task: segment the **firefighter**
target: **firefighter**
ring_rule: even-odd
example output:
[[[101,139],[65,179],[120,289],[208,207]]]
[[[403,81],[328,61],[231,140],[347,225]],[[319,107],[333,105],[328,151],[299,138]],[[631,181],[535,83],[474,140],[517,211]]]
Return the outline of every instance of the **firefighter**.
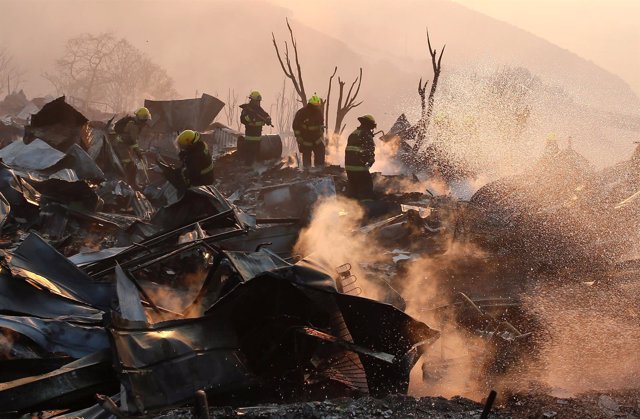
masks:
[[[183,130],[175,140],[179,149],[179,155],[182,165],[179,170],[186,186],[188,187],[197,186],[212,185],[214,180],[214,167],[211,154],[206,143],[202,140],[199,132],[192,130]]]
[[[550,133],[545,140],[545,146],[541,157],[538,163],[544,166],[552,164],[557,160],[557,157],[560,150],[555,133]]]
[[[151,115],[149,111],[146,107],[141,107],[132,115],[128,115],[120,119],[114,124],[115,138],[115,149],[124,171],[125,181],[132,187],[137,188],[136,179],[137,170],[136,165],[133,159],[134,156],[141,160],[142,158],[138,142],[141,132],[145,126],[147,126],[151,120]]]
[[[261,139],[262,137],[262,129],[264,125],[272,125],[271,117],[261,106],[261,94],[257,91],[252,91],[249,96],[249,103],[239,106],[242,110],[240,118],[241,123],[245,126],[245,134],[243,143],[239,154],[243,157],[245,164],[252,165],[255,161],[259,159]]]
[[[371,115],[366,115],[358,118],[360,124],[357,129],[350,134],[345,151],[345,168],[347,173],[348,183],[348,192],[351,197],[362,200],[369,200],[373,198],[373,184],[371,175],[369,171],[375,160],[374,130],[376,126],[375,118]]]
[[[303,160],[303,167],[306,169],[311,167],[311,156],[313,152],[315,168],[319,168],[325,165],[325,148],[323,131],[324,127],[324,120],[322,108],[322,99],[316,95],[314,95],[308,100],[308,104],[296,113],[292,126],[299,150],[302,154]]]

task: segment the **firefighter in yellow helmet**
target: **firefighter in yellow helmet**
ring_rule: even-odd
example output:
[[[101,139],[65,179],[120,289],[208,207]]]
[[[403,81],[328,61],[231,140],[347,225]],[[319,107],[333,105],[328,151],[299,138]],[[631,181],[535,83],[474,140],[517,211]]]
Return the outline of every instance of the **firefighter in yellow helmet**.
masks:
[[[142,159],[142,155],[138,143],[142,130],[151,122],[151,115],[149,111],[146,107],[141,107],[132,115],[128,115],[120,119],[114,124],[115,138],[115,149],[124,171],[125,181],[132,187],[137,188],[136,179],[137,170],[134,158]]]
[[[262,127],[265,125],[272,125],[271,117],[261,106],[262,95],[257,91],[252,91],[249,96],[249,103],[240,105],[241,110],[240,121],[245,127],[244,141],[239,146],[238,152],[244,160],[245,164],[252,165],[255,161],[259,159],[261,139],[262,137]]]
[[[207,145],[202,139],[199,132],[192,130],[185,130],[180,133],[176,139],[176,143],[179,149],[179,157],[182,163],[180,168],[180,172],[187,187],[196,186],[211,185],[214,180],[214,168],[212,158]]]
[[[358,118],[360,125],[350,134],[345,151],[345,165],[348,181],[348,192],[351,197],[362,200],[369,200],[373,198],[373,184],[371,175],[369,170],[375,161],[375,152],[374,135],[373,131],[377,125],[373,115],[365,115]]]
[[[322,107],[322,101],[319,96],[313,95],[308,101],[307,105],[299,110],[295,115],[292,126],[299,150],[302,154],[304,168],[311,168],[311,155],[313,154],[315,168],[321,167],[325,165],[325,149],[323,129],[324,129],[324,119]]]

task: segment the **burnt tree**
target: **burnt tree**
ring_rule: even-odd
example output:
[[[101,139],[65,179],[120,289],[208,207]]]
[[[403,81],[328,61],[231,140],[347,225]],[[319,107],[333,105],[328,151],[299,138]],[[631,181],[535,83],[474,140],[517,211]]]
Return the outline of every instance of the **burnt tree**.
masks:
[[[277,95],[275,104],[271,106],[271,114],[277,131],[281,136],[283,143],[283,148],[293,150],[295,147],[295,141],[291,125],[297,110],[296,92],[287,88],[287,83],[286,78],[283,79],[282,88],[279,94]]]
[[[23,76],[27,73],[14,63],[13,57],[6,48],[0,48],[0,95],[4,94],[8,95],[18,90],[23,80]]]
[[[330,146],[339,147],[339,138],[346,126],[344,120],[349,111],[360,105],[362,101],[356,103],[360,89],[362,80],[362,68],[345,95],[345,89],[346,83],[338,75],[338,85],[339,87],[335,121],[333,132],[329,131],[329,122],[330,102],[333,82],[339,68],[335,65],[333,73],[329,78],[328,88],[326,98],[322,103],[325,122],[325,135],[328,137]],[[307,103],[307,94],[305,90],[304,81],[298,51],[298,44],[290,23],[287,18],[286,22],[290,37],[290,41],[285,41],[283,52],[279,47],[274,34],[272,32],[272,42],[281,68],[284,74],[291,82],[298,96],[298,99],[303,106]],[[289,42],[293,50],[291,54],[289,47]]]
[[[355,103],[359,93],[362,79],[362,68],[360,68],[360,72],[351,85],[345,97],[345,87],[346,83],[338,76],[338,82],[339,88],[335,123],[333,131],[329,133],[329,112],[331,93],[334,78],[337,72],[337,65],[333,73],[329,79],[329,84],[325,104],[325,131],[329,140],[329,146],[335,148],[335,152],[338,153],[340,149],[341,136],[346,126],[344,120],[349,111],[360,105],[362,101]]]
[[[272,31],[272,39],[278,60],[285,76],[290,79],[302,105],[307,104],[307,97],[304,84],[300,62],[299,60],[297,43],[291,26],[287,18],[286,23],[289,31],[291,43],[293,50],[295,61],[296,71],[294,72],[289,53],[289,45],[285,40],[284,45],[284,61],[277,43],[275,36]]]
[[[424,143],[425,135],[430,122],[434,104],[434,99],[441,70],[441,62],[446,45],[443,46],[438,57],[438,51],[432,47],[428,30],[427,31],[427,39],[429,52],[431,57],[433,74],[433,79],[426,106],[426,110],[425,112],[424,97],[424,93],[426,93],[426,83],[422,86],[422,80],[420,80],[419,92],[422,100],[423,114],[418,124],[418,129],[416,142],[413,148],[414,153],[418,152]]]
[[[346,82],[342,81],[340,77],[338,77],[339,91],[336,114],[336,119],[334,129],[334,133],[340,135],[342,134],[346,126],[343,122],[349,111],[363,103],[362,101],[356,102],[360,89],[362,80],[362,68],[360,68],[358,75],[351,85],[345,97],[344,94],[344,89]],[[354,87],[356,88],[354,92]]]
[[[329,116],[330,100],[333,81],[334,78],[337,72],[338,67],[336,66],[335,66],[333,74],[330,76],[329,80],[327,93],[325,101],[325,106],[324,110],[325,114],[325,134],[328,134],[329,120]]]
[[[235,127],[236,130],[240,131],[241,127],[239,116],[239,112],[237,112],[238,106],[238,96],[234,89],[229,88],[227,96],[227,105],[223,108],[226,121],[226,125],[231,128]]]
[[[58,94],[65,94],[68,100],[78,101],[85,112],[97,105],[113,112],[122,112],[131,109],[146,98],[167,99],[176,95],[172,79],[162,67],[152,61],[148,56],[124,39],[118,39],[110,32],[100,34],[83,34],[68,40],[62,57],[56,60],[55,72],[51,74],[45,73],[44,77],[53,84]]]
[[[427,80],[423,85],[421,77],[418,84],[418,93],[421,99],[421,119],[425,118],[427,113],[426,100],[426,88],[429,82],[429,80]]]

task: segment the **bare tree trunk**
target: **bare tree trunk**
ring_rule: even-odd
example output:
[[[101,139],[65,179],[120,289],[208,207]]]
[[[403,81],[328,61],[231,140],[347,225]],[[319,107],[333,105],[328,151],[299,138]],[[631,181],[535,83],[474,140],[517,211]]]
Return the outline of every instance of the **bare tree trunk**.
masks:
[[[110,57],[116,49],[121,45],[122,41],[116,43],[107,51],[108,44],[113,39],[109,36],[97,38],[98,44],[94,53],[88,60],[90,65],[91,77],[87,86],[86,92],[84,100],[85,111],[89,111],[89,103],[93,102],[93,92],[98,74],[105,59]]]
[[[329,131],[329,120],[330,102],[333,80],[337,72],[337,65],[329,79],[328,88],[326,98],[323,103],[325,115],[325,135],[328,139],[328,147],[334,147],[336,154],[339,152],[340,142],[339,136],[335,135],[335,133]]]
[[[425,118],[427,113],[426,100],[426,86],[428,85],[429,81],[428,79],[423,85],[422,82],[422,78],[420,78],[418,86],[418,93],[421,99],[421,119]]]
[[[347,124],[343,124],[344,119],[350,110],[362,104],[362,101],[355,103],[360,90],[362,79],[362,68],[360,68],[359,75],[353,82],[345,98],[344,95],[344,89],[345,83],[338,76],[339,90],[339,94],[337,106],[335,126],[334,127],[334,133],[338,135],[342,134]],[[354,93],[353,90],[357,82],[357,87]],[[344,96],[344,102],[342,101]]]
[[[446,45],[443,47],[437,60],[436,61],[437,54],[437,50],[432,48],[428,31],[427,29],[427,37],[429,52],[431,56],[432,63],[432,67],[434,75],[427,103],[427,107],[426,114],[421,119],[418,124],[418,135],[413,150],[415,156],[418,153],[423,144],[427,129],[428,128],[433,110],[434,102],[434,98],[441,70],[441,61]],[[426,89],[426,82],[423,88]]]
[[[326,100],[324,101],[325,123],[325,134],[328,134],[329,120],[329,115],[330,99],[332,87],[333,78],[334,78],[337,72],[337,66],[336,66],[332,75],[329,79],[328,89],[326,97]]]
[[[224,109],[227,125],[228,127],[232,128],[234,123],[237,112],[237,107],[238,97],[234,89],[229,88],[227,98],[227,105]]]
[[[282,57],[274,34],[272,32],[272,39],[279,63],[286,77],[290,79],[299,97],[300,102],[304,105],[308,102],[303,80],[301,67],[298,54],[297,42],[294,36],[292,28],[287,19],[286,22],[290,35],[291,43],[293,47],[297,74],[293,70],[289,54],[289,49],[288,44],[285,40],[284,62]]]

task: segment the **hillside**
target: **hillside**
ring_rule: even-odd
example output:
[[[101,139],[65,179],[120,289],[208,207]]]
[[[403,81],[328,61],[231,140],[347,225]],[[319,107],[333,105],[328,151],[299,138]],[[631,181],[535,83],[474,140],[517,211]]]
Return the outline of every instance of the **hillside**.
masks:
[[[594,64],[533,35],[449,1],[439,0],[405,0],[394,8],[382,10],[378,1],[341,3],[335,0],[306,5],[309,15],[264,1],[184,1],[178,9],[170,2],[91,2],[63,0],[44,3],[20,2],[1,18],[0,37],[8,39],[12,50],[19,50],[15,58],[30,62],[30,67],[48,69],[60,53],[66,39],[82,31],[100,32],[111,31],[128,39],[155,59],[175,78],[178,91],[186,98],[203,92],[216,93],[224,100],[228,89],[234,88],[241,101],[252,88],[261,90],[268,108],[283,85],[283,77],[271,44],[271,31],[283,42],[287,35],[284,17],[290,16],[298,38],[307,92],[325,94],[329,77],[335,65],[339,65],[339,74],[350,84],[360,67],[365,68],[361,96],[365,103],[348,117],[352,123],[357,113],[374,113],[380,121],[380,127],[387,128],[402,111],[414,120],[419,112],[416,84],[419,77],[432,78],[423,28],[428,24],[436,47],[446,43],[443,78],[508,65],[526,67],[548,85],[557,86],[576,102],[576,109],[591,108],[625,114],[639,114],[639,100],[623,81]],[[548,128],[575,136],[577,148],[584,137],[584,143],[605,145],[612,140],[621,145],[608,160],[617,160],[631,149],[631,140],[638,134],[631,131],[612,131],[600,124],[596,133],[592,124],[578,121],[592,118],[585,112],[576,110],[571,120],[553,122],[564,126]],[[33,71],[26,76],[33,82],[30,91],[40,95],[51,88]],[[30,30],[21,37],[10,37],[26,24],[28,18]],[[38,42],[41,33],[58,34],[46,43]],[[31,13],[36,5],[42,12],[35,16]],[[551,116],[558,115],[557,109],[547,109]],[[18,42],[26,42],[29,47],[19,48]],[[532,133],[543,139],[547,133]],[[363,19],[352,19],[359,12]],[[74,29],[66,24],[73,19]],[[542,113],[537,119],[549,119]],[[84,16],[79,21],[72,16]]]

